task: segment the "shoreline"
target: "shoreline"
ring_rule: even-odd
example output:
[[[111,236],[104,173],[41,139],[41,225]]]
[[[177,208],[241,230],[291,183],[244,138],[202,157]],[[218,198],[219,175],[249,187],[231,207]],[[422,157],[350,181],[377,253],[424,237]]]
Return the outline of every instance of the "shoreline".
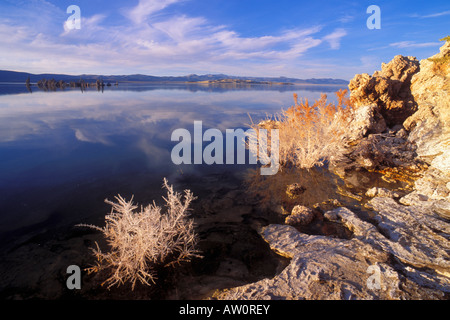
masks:
[[[152,84],[156,84],[160,85],[162,84],[166,85],[175,84],[179,85],[180,84],[205,85],[227,85],[231,84],[240,85],[277,85],[282,86],[286,85],[299,86],[322,86],[326,87],[328,86],[343,87],[348,86],[344,84],[338,84],[308,83],[274,82],[234,82],[198,81],[120,81],[119,84]],[[23,82],[0,82],[0,85],[23,85]],[[36,86],[38,82],[32,82],[29,84]]]

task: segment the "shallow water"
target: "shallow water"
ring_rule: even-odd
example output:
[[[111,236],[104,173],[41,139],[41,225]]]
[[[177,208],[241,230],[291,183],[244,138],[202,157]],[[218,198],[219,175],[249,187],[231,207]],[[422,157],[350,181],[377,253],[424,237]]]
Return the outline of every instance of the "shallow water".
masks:
[[[111,210],[103,201],[119,194],[128,199],[134,195],[135,203],[161,202],[163,176],[178,190],[190,188],[198,198],[194,205],[193,217],[196,222],[205,258],[174,270],[162,270],[159,282],[155,288],[140,288],[130,298],[188,299],[207,296],[212,291],[253,281],[275,275],[287,262],[274,255],[257,233],[258,228],[269,223],[282,222],[282,217],[264,207],[248,187],[248,170],[252,166],[242,165],[174,165],[169,157],[175,143],[171,141],[171,133],[179,127],[193,132],[194,121],[202,121],[204,129],[217,128],[223,132],[227,129],[248,128],[249,116],[256,121],[291,105],[293,93],[309,99],[319,98],[322,91],[330,95],[340,87],[282,86],[211,87],[187,85],[131,85],[105,88],[104,92],[72,90],[44,92],[32,87],[32,93],[27,92],[25,85],[0,85],[0,188],[1,296],[5,298],[59,298],[63,297],[100,298],[121,298],[125,289],[112,292],[98,287],[98,275],[84,275],[82,292],[71,292],[65,288],[66,267],[73,263],[85,267],[93,261],[88,249],[100,238],[95,232],[73,228],[76,223],[91,223],[102,226],[104,222],[104,215]],[[270,193],[275,191],[262,184],[262,189]],[[324,191],[324,199],[332,195]]]

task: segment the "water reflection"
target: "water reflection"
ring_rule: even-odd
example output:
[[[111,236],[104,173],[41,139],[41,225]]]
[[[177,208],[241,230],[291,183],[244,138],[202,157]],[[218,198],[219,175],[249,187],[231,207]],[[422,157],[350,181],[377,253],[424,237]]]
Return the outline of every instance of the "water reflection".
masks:
[[[243,88],[216,88],[188,85],[162,85],[125,86],[116,87],[107,87],[102,95],[95,90],[87,90],[82,94],[77,90],[66,89],[53,92],[34,91],[30,94],[16,94],[0,95],[0,237],[7,232],[50,221],[52,216],[62,223],[76,223],[84,217],[104,212],[103,199],[112,197],[118,193],[128,197],[134,194],[139,202],[144,203],[152,200],[159,191],[162,177],[176,177],[183,173],[194,172],[202,173],[205,168],[200,166],[177,167],[170,161],[170,152],[175,143],[170,141],[172,131],[179,128],[185,128],[192,132],[195,120],[203,121],[204,129],[215,128],[222,130],[240,128],[248,129],[249,115],[255,120],[276,112],[291,105],[293,92],[310,99],[318,98],[322,91],[336,91],[336,87],[320,87],[320,92],[311,86],[300,87],[294,86],[247,86]],[[216,166],[215,171],[231,170],[226,166]]]
[[[104,216],[111,208],[103,202],[105,198],[111,199],[118,194],[129,200],[133,194],[136,203],[147,204],[162,197],[161,183],[164,176],[179,190],[190,188],[199,199],[194,209],[206,259],[194,264],[183,284],[175,288],[176,296],[194,297],[207,289],[222,288],[272,276],[277,268],[277,260],[253,228],[270,220],[259,216],[247,191],[254,191],[258,196],[273,204],[283,204],[286,184],[297,182],[309,185],[301,200],[305,204],[327,198],[333,193],[330,176],[313,172],[291,173],[284,171],[273,178],[254,175],[251,188],[241,189],[242,175],[249,166],[217,166],[193,165],[175,166],[170,159],[171,150],[176,143],[171,141],[171,134],[175,129],[184,128],[193,133],[194,120],[202,121],[204,129],[217,128],[223,132],[227,129],[246,128],[250,116],[256,121],[291,105],[293,92],[309,99],[318,98],[321,93],[303,88],[288,87],[293,91],[252,89],[238,90],[187,90],[172,87],[147,89],[141,87],[126,89],[105,88],[103,94],[94,90],[58,90],[54,92],[34,91],[30,93],[0,95],[0,229],[1,259],[0,272],[11,291],[1,293],[9,297],[21,287],[23,296],[36,297],[33,290],[55,290],[60,293],[62,283],[58,278],[69,264],[85,264],[92,241],[97,239],[95,234],[81,234],[72,227],[79,223],[104,224]],[[234,279],[223,278],[230,266],[240,272]],[[95,296],[98,291],[87,292],[87,297]],[[47,272],[49,264],[53,268],[51,273]],[[21,282],[24,273],[29,277]],[[197,286],[195,294],[189,291]]]
[[[226,83],[222,84],[218,83],[207,84],[189,83],[175,83],[122,83],[120,85],[104,86],[98,87],[94,86],[85,88],[74,88],[67,86],[60,90],[66,91],[86,92],[99,91],[103,92],[120,91],[128,91],[139,92],[159,90],[171,91],[176,90],[180,90],[192,92],[210,92],[247,91],[259,91],[284,92],[300,91],[317,92],[334,92],[346,86],[340,85],[317,85],[313,84],[305,85],[292,84],[280,85],[258,84],[238,84]],[[35,91],[40,91],[36,84],[10,83],[0,82],[0,95],[27,93],[31,93]],[[43,90],[46,91],[53,91],[51,90]]]

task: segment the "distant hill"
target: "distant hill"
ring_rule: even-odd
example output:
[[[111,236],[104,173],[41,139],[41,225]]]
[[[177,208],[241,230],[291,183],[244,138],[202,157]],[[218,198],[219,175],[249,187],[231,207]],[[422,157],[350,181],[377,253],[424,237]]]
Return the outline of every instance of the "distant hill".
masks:
[[[105,82],[189,82],[214,81],[229,79],[232,80],[248,80],[254,82],[268,82],[281,83],[304,84],[348,85],[348,81],[340,79],[323,78],[319,79],[303,79],[280,77],[243,77],[231,76],[223,74],[214,74],[198,75],[194,74],[183,76],[154,76],[138,74],[128,75],[88,75],[44,74],[34,74],[23,72],[0,70],[0,82],[15,82],[24,83],[29,76],[31,82],[36,82],[44,78],[50,80],[48,79],[62,80],[67,82],[83,80],[90,81],[102,80]]]

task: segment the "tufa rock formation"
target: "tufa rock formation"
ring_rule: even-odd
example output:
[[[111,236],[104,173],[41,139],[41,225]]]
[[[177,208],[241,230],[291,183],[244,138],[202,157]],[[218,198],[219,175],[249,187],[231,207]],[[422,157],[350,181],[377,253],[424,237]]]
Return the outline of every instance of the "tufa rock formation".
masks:
[[[373,103],[368,105],[361,106],[356,109],[354,113],[354,117],[346,133],[345,139],[350,142],[358,141],[363,138],[370,134],[376,134],[384,132],[387,128],[386,122],[383,117],[380,113],[377,105]]]
[[[450,174],[450,83],[449,77],[450,67],[450,42],[446,41],[439,54],[419,62],[413,57],[396,56],[391,62],[382,64],[382,71],[376,71],[371,77],[367,74],[356,75],[349,85],[351,92],[351,98],[356,107],[354,119],[349,128],[346,138],[351,147],[347,156],[352,162],[352,166],[361,166],[367,169],[381,170],[391,167],[400,167],[417,170],[423,162],[445,173]]]
[[[351,99],[356,106],[361,106],[375,104],[389,127],[400,124],[416,110],[417,106],[412,95],[410,90],[411,80],[414,74],[418,72],[420,68],[417,59],[413,57],[406,57],[399,55],[387,64],[383,63],[381,71],[377,71],[371,76],[367,74],[358,74],[350,81],[349,88],[351,91]]]
[[[418,111],[410,117],[404,123],[404,127],[410,132],[408,140],[417,146],[417,155],[437,169],[450,174],[450,42],[448,41],[440,48],[440,53],[430,58],[421,61],[421,71],[412,78],[411,92],[415,100],[418,104]]]
[[[411,92],[418,104],[418,111],[404,122],[404,127],[409,131],[408,142],[416,147],[418,158],[427,163],[430,168],[414,183],[414,191],[401,202],[407,205],[417,204],[427,208],[432,208],[435,213],[446,219],[450,219],[450,41],[447,41],[441,48],[439,53],[432,57],[421,61],[421,71],[412,78]]]

